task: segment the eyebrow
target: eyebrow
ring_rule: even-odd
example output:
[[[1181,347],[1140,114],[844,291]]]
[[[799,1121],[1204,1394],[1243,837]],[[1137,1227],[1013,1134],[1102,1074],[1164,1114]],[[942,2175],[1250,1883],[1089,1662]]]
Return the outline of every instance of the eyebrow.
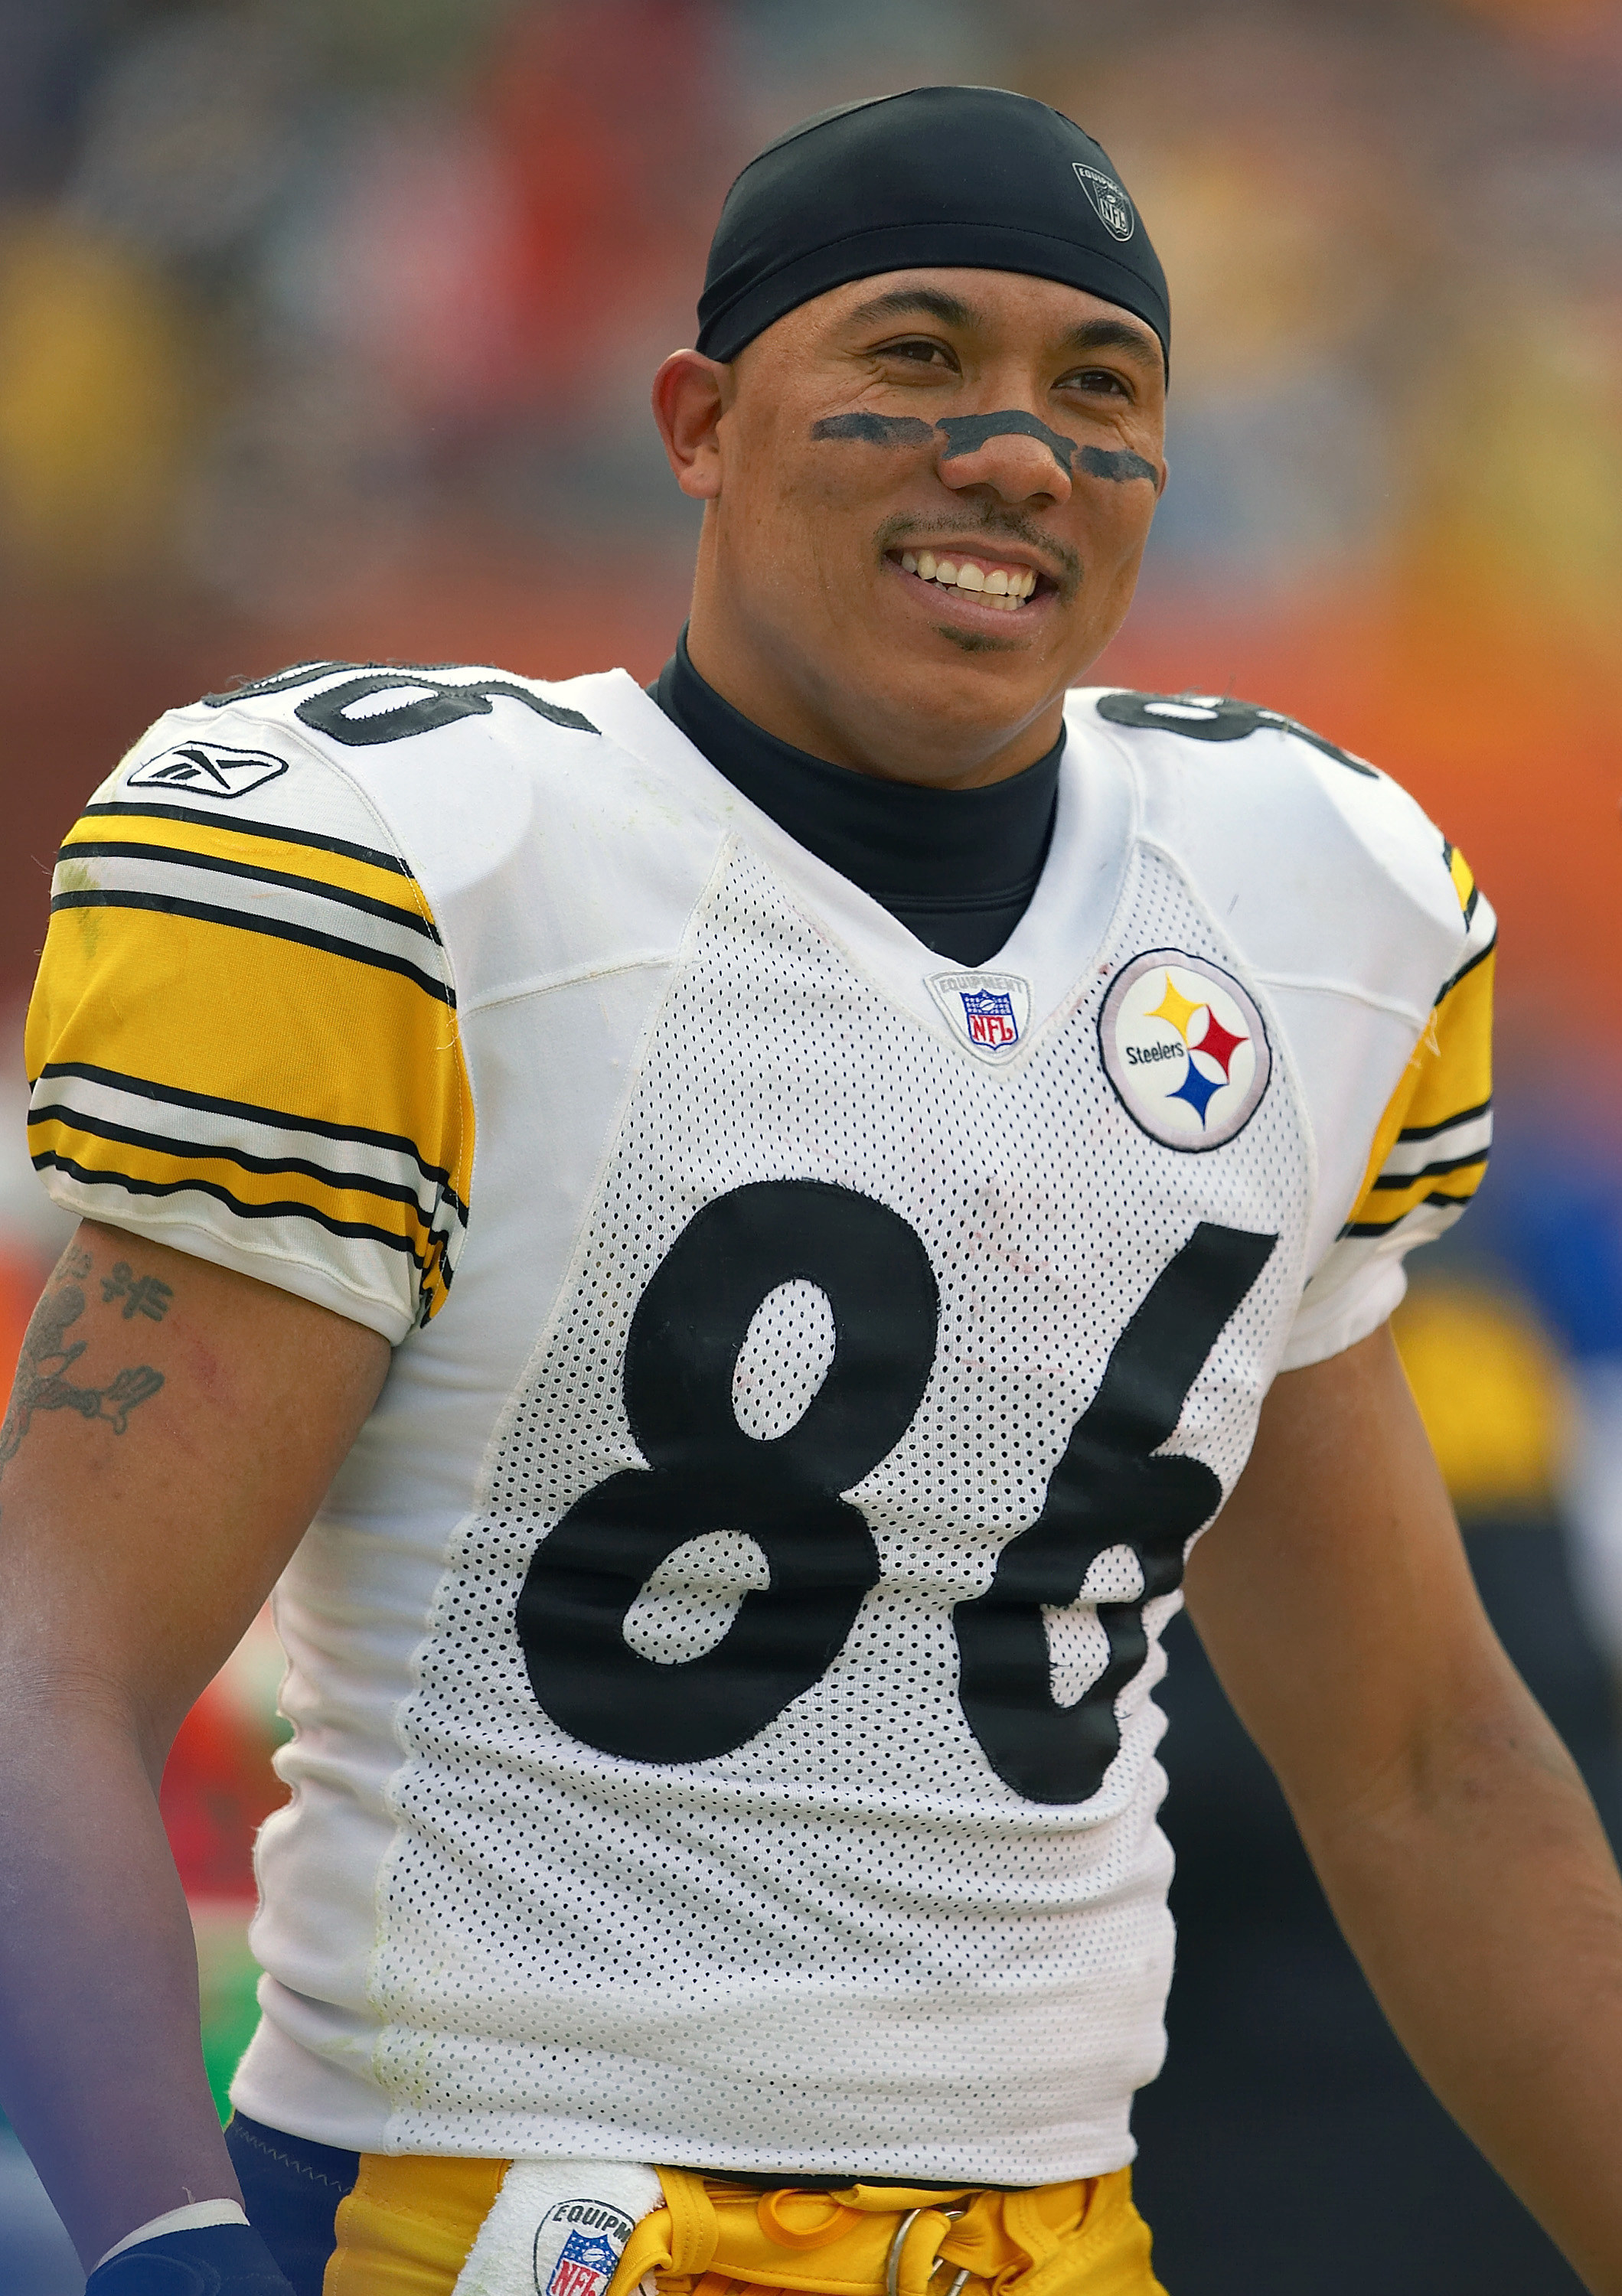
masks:
[[[947,325],[966,326],[974,324],[978,316],[971,306],[955,297],[934,289],[921,286],[890,291],[861,304],[848,315],[848,323],[864,323],[877,319],[922,313],[935,317]]]
[[[961,299],[922,285],[893,290],[858,305],[847,316],[847,324],[864,324],[885,318],[919,315],[930,316],[947,326],[966,327],[983,323],[983,315]],[[1159,370],[1163,361],[1159,341],[1145,330],[1125,320],[1101,318],[1080,322],[1061,338],[1061,349],[1082,352],[1113,350],[1124,352],[1147,369]]]
[[[1086,351],[1114,349],[1126,352],[1144,365],[1159,370],[1163,356],[1159,340],[1130,323],[1110,319],[1088,320],[1066,332],[1061,346],[1069,350]]]

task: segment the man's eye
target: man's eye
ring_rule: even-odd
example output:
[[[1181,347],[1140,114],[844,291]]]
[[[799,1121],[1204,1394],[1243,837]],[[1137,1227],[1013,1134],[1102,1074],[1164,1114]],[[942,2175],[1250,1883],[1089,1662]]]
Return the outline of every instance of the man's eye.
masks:
[[[924,339],[907,339],[877,346],[874,356],[924,365],[938,364],[945,365],[951,364],[950,355],[941,344]]]
[[[1108,370],[1082,370],[1065,377],[1059,387],[1129,398],[1131,395],[1121,377]]]

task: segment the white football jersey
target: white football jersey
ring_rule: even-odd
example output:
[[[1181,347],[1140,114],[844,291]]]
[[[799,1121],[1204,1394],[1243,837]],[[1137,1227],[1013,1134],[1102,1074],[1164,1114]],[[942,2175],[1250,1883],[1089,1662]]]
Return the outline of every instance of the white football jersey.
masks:
[[[1102,691],[1071,697],[1053,847],[1031,907],[992,965],[952,965],[734,791],[622,671],[553,686],[497,672],[309,666],[163,719],[103,786],[65,846],[29,1036],[34,1155],[58,1201],[336,1308],[396,1343],[389,1381],[278,1590],[291,1798],[260,1838],[262,2021],[233,2095],[260,2121],[361,2151],[570,2157],[1025,2185],[1107,2172],[1131,2158],[1131,2093],[1158,2070],[1172,1955],[1154,1686],[1187,1553],[1241,1473],[1270,1382],[1371,1332],[1400,1296],[1402,1250],[1457,1214],[1486,1160],[1488,910],[1444,840],[1394,783],[1266,711]]]

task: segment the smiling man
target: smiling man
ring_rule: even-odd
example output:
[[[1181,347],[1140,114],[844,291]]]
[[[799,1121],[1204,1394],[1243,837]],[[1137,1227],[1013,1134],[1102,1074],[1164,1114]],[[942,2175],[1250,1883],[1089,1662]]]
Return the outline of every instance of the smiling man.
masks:
[[[1600,2292],[1622,2292],[1622,1890],[1576,1772],[1488,1631],[1386,1328],[1407,1250],[1456,1218],[1486,1165],[1491,917],[1459,855],[1382,774],[1274,711],[1227,700],[1074,688],[1126,615],[1159,490],[1170,319],[1146,230],[1103,151],[1056,112],[993,89],[922,89],[813,120],[744,170],[721,217],[694,349],[660,368],[654,406],[679,484],[706,505],[690,626],[657,683],[309,663],[163,719],[100,789],[65,846],[29,1037],[35,1162],[84,1224],[31,1324],[0,1456],[0,2028],[4,2101],[107,2296],[600,2296],[739,2287],[888,2296],[1153,2296],[1149,2235],[1130,2201],[1131,2095],[1158,2069],[1172,1954],[1155,1703],[1164,1627],[1182,1597],[1284,1788],[1346,1931],[1416,2062]],[[275,1581],[293,1798],[260,1839],[262,2013],[222,2141],[200,2062],[193,1945],[153,1793],[169,1737]]]

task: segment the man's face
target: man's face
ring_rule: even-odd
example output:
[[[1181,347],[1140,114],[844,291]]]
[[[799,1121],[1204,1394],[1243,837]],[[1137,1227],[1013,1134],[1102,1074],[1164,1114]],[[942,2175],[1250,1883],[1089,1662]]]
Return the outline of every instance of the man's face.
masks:
[[[1150,328],[1128,312],[1083,291],[1020,274],[946,268],[886,274],[832,291],[786,316],[746,348],[724,376],[693,628],[694,662],[725,670],[726,649],[741,654],[730,696],[745,708],[763,670],[829,730],[815,748],[882,771],[904,730],[942,743],[957,764],[922,777],[965,783],[1015,768],[1001,759],[1028,728],[1053,739],[1058,699],[1102,650],[1126,612],[1163,478],[1164,374],[1160,345]]]

